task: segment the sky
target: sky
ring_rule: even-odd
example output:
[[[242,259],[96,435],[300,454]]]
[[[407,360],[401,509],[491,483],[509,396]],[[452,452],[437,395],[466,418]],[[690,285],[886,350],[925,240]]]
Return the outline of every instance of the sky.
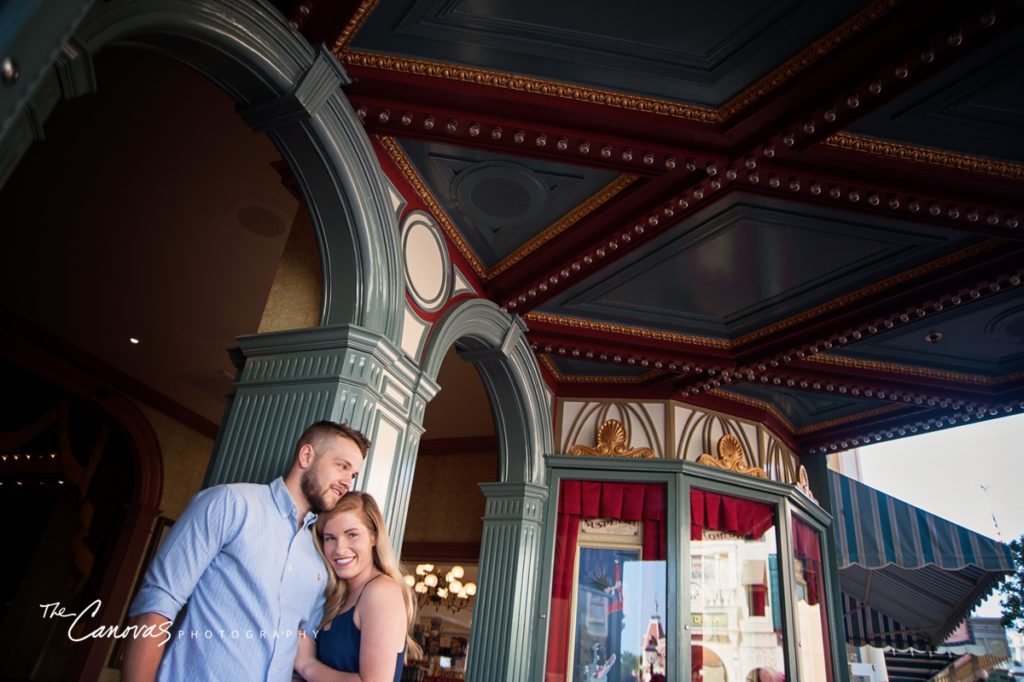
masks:
[[[1004,541],[1008,542],[1024,534],[1024,415],[1016,415],[887,442],[860,448],[863,482],[886,493],[988,537],[996,538],[995,518]],[[998,592],[975,611],[975,616],[1000,616]],[[988,485],[987,493],[981,488]]]

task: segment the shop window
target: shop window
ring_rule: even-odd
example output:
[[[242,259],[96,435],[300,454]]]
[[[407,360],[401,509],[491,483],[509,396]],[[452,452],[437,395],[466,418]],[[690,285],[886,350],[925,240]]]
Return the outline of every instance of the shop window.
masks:
[[[549,645],[546,679],[550,682],[599,679],[611,682],[648,682],[665,678],[666,642],[666,532],[665,527],[666,489],[664,484],[562,481],[558,508]]]
[[[776,567],[778,552],[775,529],[775,506],[704,490],[692,489],[690,499],[691,523],[690,529],[691,551],[689,584],[691,647],[691,679],[695,682],[717,682],[746,680],[780,682],[785,679],[785,661],[783,629],[777,605],[780,592]]]
[[[793,516],[794,580],[795,617],[797,633],[798,664],[802,679],[829,682],[833,679],[830,642],[826,607],[824,601],[820,534],[800,519]]]

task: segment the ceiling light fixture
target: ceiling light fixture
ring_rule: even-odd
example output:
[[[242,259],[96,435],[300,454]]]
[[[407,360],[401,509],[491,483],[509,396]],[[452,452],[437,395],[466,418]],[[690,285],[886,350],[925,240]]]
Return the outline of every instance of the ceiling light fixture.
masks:
[[[405,579],[416,594],[420,609],[431,604],[437,609],[443,607],[454,613],[464,609],[476,593],[476,585],[471,582],[462,583],[465,572],[462,566],[456,565],[446,573],[442,574],[442,569],[432,564],[420,564],[415,568],[416,576],[406,575]]]

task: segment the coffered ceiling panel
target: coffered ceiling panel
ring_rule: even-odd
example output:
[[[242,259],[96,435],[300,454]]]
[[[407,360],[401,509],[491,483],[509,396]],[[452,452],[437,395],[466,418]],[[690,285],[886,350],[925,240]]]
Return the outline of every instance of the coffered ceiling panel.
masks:
[[[784,416],[797,429],[806,428],[815,424],[846,418],[885,407],[887,403],[880,401],[821,394],[814,394],[783,388],[766,386],[754,383],[730,386],[719,390],[726,394],[755,400],[769,406]]]
[[[449,216],[453,219],[476,254],[487,267],[493,266],[616,177],[616,173],[540,160],[494,154],[470,148],[402,139],[401,147]]]
[[[554,2],[539,0],[413,0],[381,3],[351,43],[353,49],[375,51],[503,71],[674,100],[717,108],[853,15],[866,4],[863,0],[836,0],[828,3],[805,1],[738,0],[723,6],[665,0],[652,0],[631,11],[613,0]]]
[[[1008,34],[975,55],[923,83],[851,127],[849,131],[879,138],[1024,163],[1024,92],[1021,75],[1024,70],[1024,28]]]
[[[837,354],[848,357],[890,363],[932,368],[949,372],[968,372],[990,377],[998,377],[1024,371],[1024,293],[1018,289],[1012,289],[1003,294],[969,308],[952,307],[931,318],[910,324],[898,330],[849,346]]]
[[[867,219],[863,216],[736,193],[695,216],[671,232],[553,299],[541,309],[545,312],[714,337],[735,338],[795,314],[811,306],[823,304],[904,270],[932,260],[972,241],[970,237],[948,230],[918,227],[895,220]]]

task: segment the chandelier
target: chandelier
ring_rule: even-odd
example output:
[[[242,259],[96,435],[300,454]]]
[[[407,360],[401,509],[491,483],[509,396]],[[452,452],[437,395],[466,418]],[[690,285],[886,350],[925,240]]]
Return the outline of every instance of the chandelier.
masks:
[[[446,573],[442,573],[441,567],[430,564],[418,564],[415,570],[415,575],[406,575],[405,580],[414,591],[420,608],[431,605],[438,609],[443,607],[454,613],[459,612],[469,604],[476,591],[476,584],[472,582],[462,582],[466,570],[461,565],[455,565]]]

